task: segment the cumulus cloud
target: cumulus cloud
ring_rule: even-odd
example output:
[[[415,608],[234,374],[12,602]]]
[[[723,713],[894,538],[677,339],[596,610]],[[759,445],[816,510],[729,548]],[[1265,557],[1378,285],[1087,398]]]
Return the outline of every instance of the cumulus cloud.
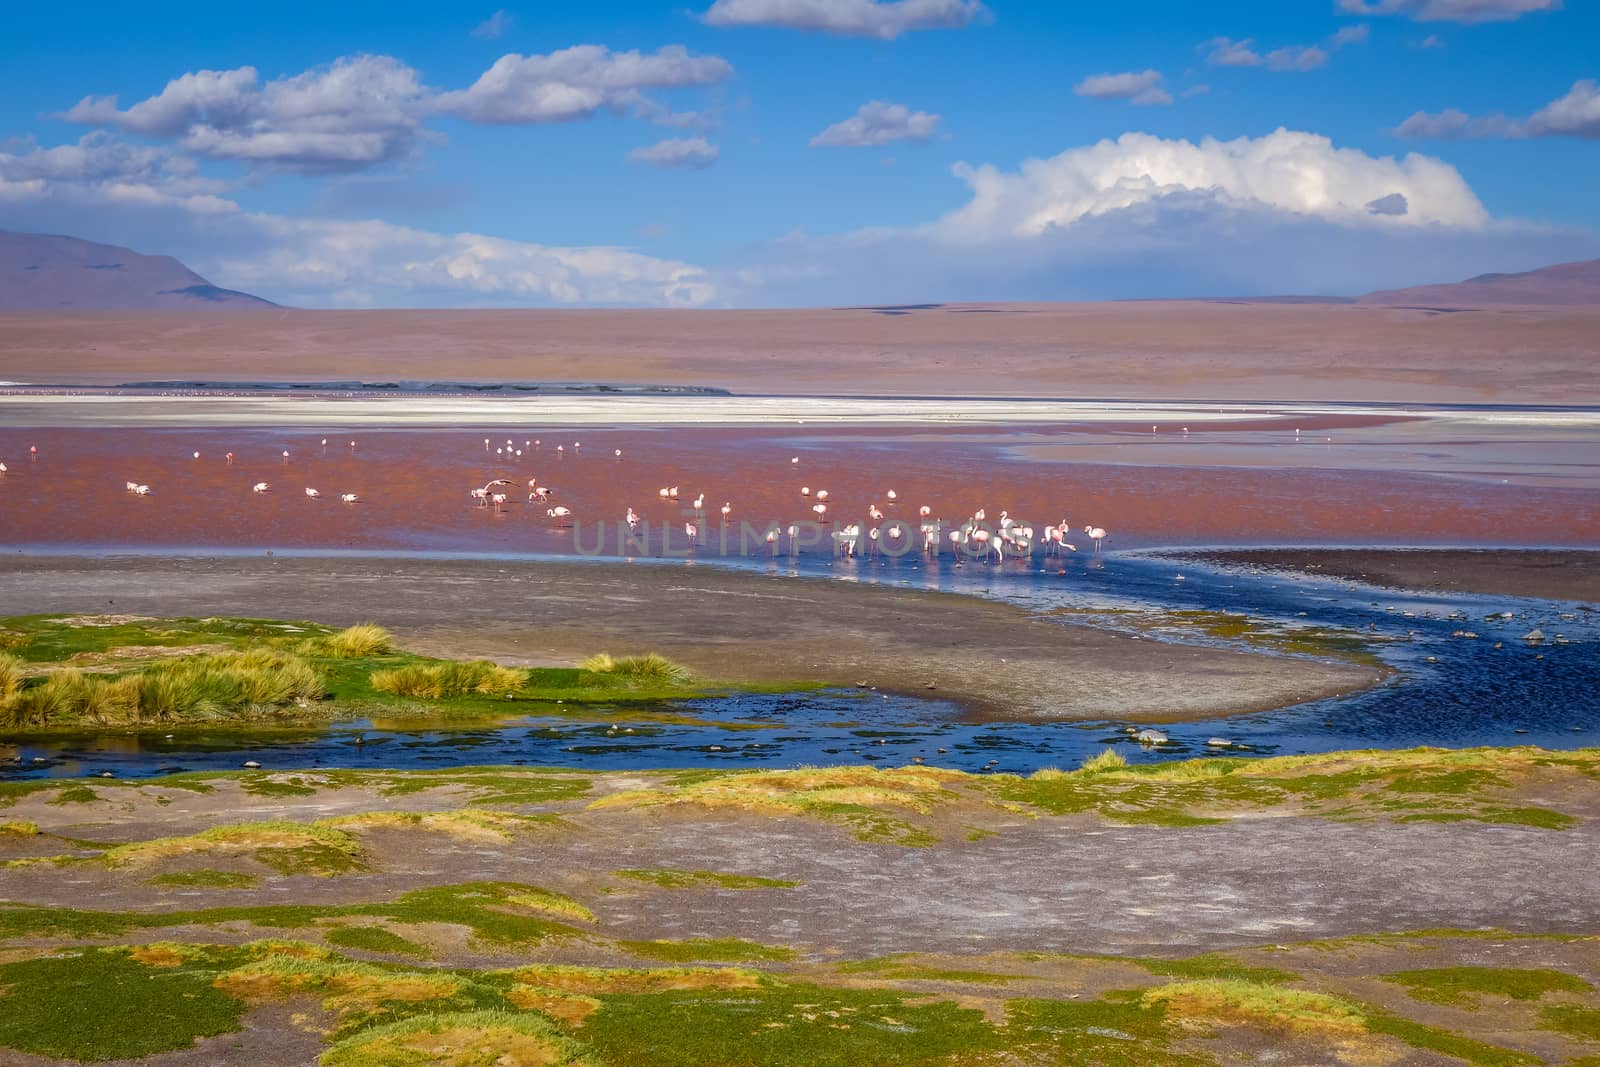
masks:
[[[362,55],[342,58],[327,67],[262,83],[255,67],[189,73],[169,82],[161,93],[121,110],[117,96],[87,97],[60,116],[68,121],[111,128],[174,141],[185,152],[210,159],[233,160],[299,171],[351,171],[400,158],[410,152],[419,137],[428,95],[415,70],[389,56]]]
[[[1402,137],[1432,139],[1550,137],[1561,136],[1600,140],[1600,84],[1593,80],[1579,80],[1566,95],[1544,106],[1526,120],[1516,120],[1502,115],[1474,116],[1456,109],[1449,109],[1436,113],[1418,111],[1398,125],[1393,132]]]
[[[661,107],[645,95],[647,90],[713,85],[732,77],[732,66],[724,59],[712,55],[696,56],[680,45],[665,46],[653,53],[615,52],[600,45],[581,45],[542,55],[509,54],[501,58],[468,89],[440,94],[434,103],[438,110],[475,122],[497,124],[529,124],[562,122],[591,117],[599,111],[654,113]]]
[[[1589,139],[1600,139],[1600,84],[1593,80],[1581,80],[1563,97],[1547,105],[1532,116],[1527,123],[1528,133],[1534,136],[1571,136]]]
[[[1329,43],[1335,49],[1354,44],[1365,43],[1370,35],[1370,28],[1366,23],[1350,26],[1342,27],[1329,37]]]
[[[1476,196],[1452,166],[1424,156],[1373,157],[1312,134],[1281,130],[1258,138],[1192,143],[1133,134],[1026,162],[1017,169],[957,167],[971,194],[966,205],[922,226],[880,227],[816,239],[799,232],[756,249],[718,279],[723,300],[762,306],[983,300],[1032,300],[1362,292],[1433,277],[1519,269],[1600,255],[1600,233],[1490,220]]]
[[[1347,13],[1371,16],[1386,15],[1402,15],[1417,21],[1446,21],[1462,23],[1477,23],[1515,20],[1526,14],[1559,10],[1563,0],[1339,0],[1339,9]]]
[[[514,16],[505,9],[498,9],[489,18],[480,23],[472,30],[471,35],[476,38],[490,40],[497,39],[510,29],[514,21]]]
[[[163,205],[196,213],[214,213],[233,209],[231,203],[218,196],[227,187],[221,182],[201,176],[193,161],[162,148],[134,145],[101,131],[93,131],[72,144],[44,148],[29,140],[0,151],[0,201],[25,202],[50,199],[65,203],[83,199]]]
[[[940,115],[924,112],[914,112],[904,105],[871,100],[862,106],[855,115],[828,127],[810,140],[811,147],[868,147],[903,141],[925,142],[936,133],[942,120]]]
[[[1088,76],[1074,87],[1074,92],[1078,95],[1096,99],[1126,100],[1139,105],[1163,105],[1172,103],[1172,95],[1161,87],[1162,74],[1154,69],[1140,72],[1129,72]]]
[[[1427,156],[1373,157],[1358,150],[1336,148],[1327,137],[1282,129],[1261,137],[1191,142],[1135,133],[1026,162],[1014,173],[985,166],[959,165],[954,172],[970,186],[971,201],[935,224],[938,233],[952,239],[986,239],[996,235],[1035,236],[1094,217],[1184,194],[1235,207],[1271,211],[1347,225],[1380,225],[1478,227],[1488,220],[1484,207],[1453,166]],[[1404,196],[1410,208],[1404,215],[1373,215],[1367,205],[1393,194]]]
[[[629,154],[630,160],[662,168],[693,169],[702,169],[713,165],[721,155],[717,146],[700,137],[664,139],[652,145],[633,149]]]
[[[767,26],[892,40],[907,32],[919,30],[963,27],[988,14],[980,0],[717,0],[701,17],[706,24],[721,27]]]

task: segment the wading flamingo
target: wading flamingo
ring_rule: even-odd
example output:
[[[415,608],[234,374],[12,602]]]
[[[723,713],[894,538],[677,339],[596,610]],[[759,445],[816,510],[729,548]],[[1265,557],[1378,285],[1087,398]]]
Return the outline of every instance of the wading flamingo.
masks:
[[[1094,550],[1097,554],[1101,548],[1101,544],[1108,535],[1104,528],[1086,525],[1083,529],[1086,534],[1094,543]]]
[[[351,504],[360,502],[360,499],[358,495],[354,493],[345,493],[340,495],[340,500],[347,504]]]
[[[820,501],[826,501],[829,497],[829,492],[825,489],[819,489],[816,493],[816,498]]]
[[[888,500],[892,502],[896,501],[898,499],[896,491],[892,489],[887,490],[885,495]]]
[[[257,482],[252,487],[252,492],[258,494],[263,494],[270,491],[270,485],[266,482]]]
[[[704,495],[702,491],[692,502],[692,506],[694,510],[699,511],[703,509],[704,503]]]
[[[560,519],[570,517],[572,513],[571,509],[563,506],[558,506],[547,509],[547,517]]]
[[[731,502],[725,502],[720,509],[720,511],[724,523],[726,523],[731,513]]]
[[[307,487],[304,491],[305,496],[308,498],[315,499],[320,497],[320,493],[316,488]]]
[[[698,532],[698,528],[696,524],[689,522],[684,522],[684,532],[691,545],[697,544]]]
[[[493,493],[490,498],[493,508],[496,513],[503,513],[505,503],[507,502],[508,496],[506,493]]]

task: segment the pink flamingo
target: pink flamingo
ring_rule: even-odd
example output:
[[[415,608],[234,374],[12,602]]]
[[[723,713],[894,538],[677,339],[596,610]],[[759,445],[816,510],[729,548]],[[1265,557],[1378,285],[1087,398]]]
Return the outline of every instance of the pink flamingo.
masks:
[[[720,512],[724,523],[726,523],[731,513],[731,502],[725,502],[720,509]]]
[[[252,486],[252,492],[258,494],[263,494],[270,491],[269,483],[263,481],[256,483]]]
[[[1098,554],[1101,548],[1101,544],[1108,535],[1106,529],[1098,527],[1086,525],[1083,529],[1086,534],[1094,543],[1094,551]]]
[[[691,545],[697,544],[698,533],[698,529],[697,525],[691,522],[684,522],[684,533],[688,538]]]
[[[503,513],[505,503],[507,502],[508,495],[502,492],[492,494],[490,498],[493,508],[496,513]]]
[[[308,498],[315,499],[320,497],[320,493],[316,488],[307,487],[304,491],[305,496]]]
[[[340,500],[347,504],[351,504],[360,502],[360,499],[358,495],[354,493],[345,493],[340,495]]]

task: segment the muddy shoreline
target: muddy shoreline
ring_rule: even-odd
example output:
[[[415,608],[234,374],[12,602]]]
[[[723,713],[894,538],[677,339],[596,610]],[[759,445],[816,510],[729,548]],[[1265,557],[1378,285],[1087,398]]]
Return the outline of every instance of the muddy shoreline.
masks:
[[[1532,597],[1600,604],[1600,550],[1282,548],[1162,553],[1169,558],[1301,572],[1317,576],[1347,579],[1381,586],[1443,592]]]
[[[1154,642],[1033,616],[1011,605],[944,593],[745,573],[708,567],[593,563],[529,563],[392,559],[39,557],[9,556],[0,561],[0,614],[115,612],[162,616],[246,615],[348,624],[371,619],[392,629],[407,649],[454,658],[486,657],[517,665],[569,665],[591,654],[658,651],[684,663],[702,679],[854,685],[955,700],[976,716],[997,719],[1180,721],[1266,710],[1363,689],[1381,680],[1381,670],[1342,661],[1284,657]]]

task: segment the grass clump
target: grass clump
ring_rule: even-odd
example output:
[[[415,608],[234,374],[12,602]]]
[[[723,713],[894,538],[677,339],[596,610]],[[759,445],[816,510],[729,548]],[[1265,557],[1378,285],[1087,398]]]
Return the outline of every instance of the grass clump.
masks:
[[[499,1064],[525,1064],[540,1067],[599,1067],[582,1045],[559,1032],[540,1014],[488,1010],[420,1016],[364,1030],[334,1045],[319,1059],[322,1067],[472,1067]]]
[[[784,946],[770,946],[735,938],[699,938],[683,940],[626,940],[617,942],[617,946],[639,957],[667,962],[727,962],[786,961],[795,959],[798,955],[797,950]]]
[[[427,948],[380,926],[364,925],[341,925],[328,930],[324,935],[325,940],[330,944],[340,947],[394,955],[402,955],[423,958],[429,957],[431,953]]]
[[[0,653],[0,708],[8,705],[17,697],[22,687],[24,662],[21,658],[9,653]]]
[[[1092,774],[1124,769],[1128,766],[1127,761],[1120,753],[1113,749],[1108,748],[1086,761],[1079,768],[1079,773]],[[1039,778],[1043,772],[1032,777]]]
[[[185,888],[247,889],[259,886],[260,878],[251,874],[213,869],[200,869],[192,871],[163,873],[148,880],[146,884],[159,887]]]
[[[1363,1015],[1355,1005],[1329,995],[1260,982],[1231,979],[1201,979],[1176,982],[1145,991],[1141,997],[1146,1003],[1165,1003],[1171,1016],[1214,1023],[1240,1025],[1326,1035],[1366,1033]]]
[[[1448,1005],[1472,1004],[1475,996],[1492,996],[1524,1001],[1537,1000],[1549,992],[1586,993],[1595,990],[1592,984],[1566,972],[1547,968],[1527,969],[1460,966],[1456,967],[1408,970],[1384,975],[1384,980],[1405,986],[1409,994],[1418,999]]]
[[[448,662],[418,663],[372,672],[369,683],[375,691],[403,697],[438,699],[461,696],[469,694],[496,695],[515,693],[525,685],[527,675],[525,671],[501,666],[488,661]]]
[[[1550,1005],[1542,1008],[1540,1014],[1540,1027],[1573,1037],[1600,1042],[1600,1009],[1588,1008],[1572,1005]]]
[[[582,661],[579,670],[613,684],[629,687],[674,687],[684,685],[689,679],[689,670],[654,652],[630,657],[614,657],[607,653],[600,653]]]
[[[362,868],[364,857],[359,841],[347,832],[331,827],[282,821],[267,821],[216,826],[190,836],[155,839],[113,847],[100,858],[112,867],[144,865],[186,855],[212,853],[245,854],[283,874],[335,875]]]
[[[319,650],[328,657],[338,659],[363,659],[385,654],[393,650],[393,639],[389,632],[376,624],[366,623],[352,626],[322,638],[318,643]]]
[[[33,685],[17,686],[9,698],[0,699],[0,720],[10,726],[39,728],[87,723],[104,725],[213,719],[238,713],[274,709],[321,698],[325,688],[322,677],[307,661],[291,653],[270,648],[192,656],[153,664],[141,670],[114,678],[85,673],[74,666],[53,670]]]

